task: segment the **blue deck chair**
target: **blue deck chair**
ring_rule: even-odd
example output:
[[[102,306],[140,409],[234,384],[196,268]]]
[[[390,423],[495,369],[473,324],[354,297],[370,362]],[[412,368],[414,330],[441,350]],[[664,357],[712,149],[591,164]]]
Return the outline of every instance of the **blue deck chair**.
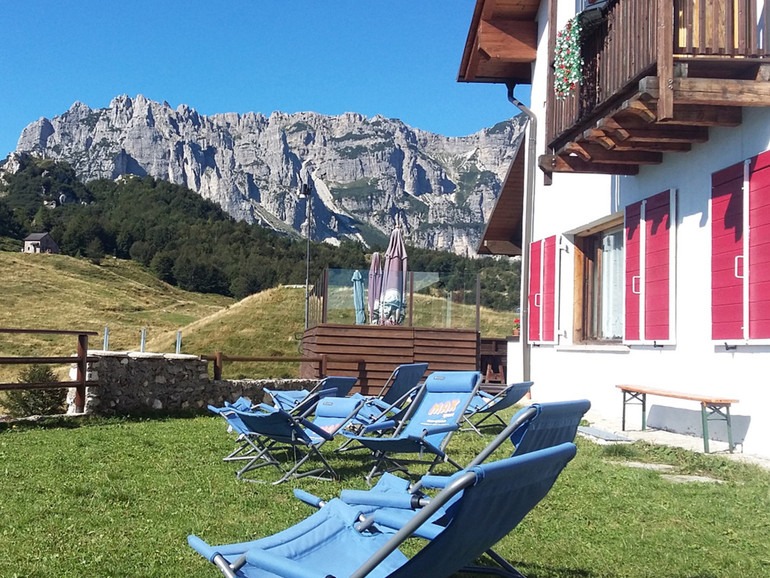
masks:
[[[364,427],[388,420],[392,420],[392,428],[396,427],[405,416],[409,402],[416,396],[423,376],[428,367],[428,363],[400,364],[393,372],[376,396],[364,396],[356,392],[350,397],[364,401],[363,405],[351,423],[348,429],[360,434]],[[335,452],[344,452],[360,449],[367,449],[361,443],[355,443],[355,439],[349,439],[337,448]],[[384,434],[385,430],[380,430],[380,435]]]
[[[373,477],[388,469],[409,472],[405,464],[422,463],[429,465],[428,473],[442,461],[448,462],[460,469],[460,465],[446,455],[445,450],[453,433],[459,429],[459,425],[467,406],[477,389],[481,376],[480,372],[460,371],[433,372],[427,379],[417,398],[410,405],[403,420],[396,425],[393,420],[379,421],[363,429],[364,433],[396,428],[391,436],[371,437],[343,432],[345,436],[357,441],[371,451],[375,464],[366,478],[370,485]],[[420,454],[418,459],[403,458],[395,454]],[[423,459],[425,453],[434,455],[432,460]]]
[[[512,457],[573,441],[581,420],[590,407],[588,399],[571,401],[534,404],[518,411],[507,427],[486,446],[465,468],[471,468],[484,462],[502,445],[509,439],[514,446]],[[380,518],[387,516],[387,520],[406,520],[411,515],[410,511],[422,508],[431,498],[421,491],[428,488],[441,489],[451,480],[449,476],[426,475],[414,484],[400,477],[385,473],[371,490],[343,490],[339,498],[368,516],[377,511]],[[441,524],[444,513],[443,508],[430,520],[431,524],[424,524],[418,535],[429,539]],[[314,507],[320,507],[324,502],[319,498],[301,490],[294,490],[295,496]]]
[[[356,377],[329,376],[319,382],[310,390],[275,390],[266,388],[262,389],[272,397],[274,406],[291,413],[300,414],[318,398],[331,397],[346,397],[357,381]]]
[[[265,466],[274,466],[284,475],[273,484],[279,484],[289,479],[309,476],[327,480],[338,476],[319,450],[323,444],[331,440],[353,417],[360,408],[361,402],[347,398],[327,397],[317,401],[314,408],[315,415],[312,421],[305,417],[293,415],[281,409],[262,404],[256,411],[248,411],[234,410],[225,416],[244,437],[250,448],[248,463],[237,472],[238,480],[260,482],[264,480],[246,477],[247,473]],[[287,456],[294,458],[294,464],[287,470],[276,456],[278,450],[287,450]],[[317,459],[322,465],[318,468],[301,471],[302,466],[311,458]]]
[[[253,447],[246,441],[245,428],[241,422],[234,417],[234,410],[251,411],[252,407],[252,401],[244,397],[239,397],[234,403],[226,402],[223,407],[217,407],[209,404],[207,409],[220,416],[226,421],[228,428],[228,433],[232,432],[236,432],[236,448],[229,454],[223,458],[223,461],[232,461],[250,459],[252,458]]]
[[[188,536],[189,545],[214,564],[227,578],[281,577],[285,578],[346,577],[402,578],[419,576],[446,577],[462,570],[490,571],[509,576],[522,576],[513,566],[495,554],[490,554],[504,569],[469,567],[516,527],[521,521],[548,493],[563,469],[577,451],[573,443],[562,445],[474,467],[455,474],[449,484],[430,503],[392,533],[379,532],[380,522],[369,525],[359,523],[359,511],[338,500],[334,500],[298,524],[272,536],[247,542],[212,547],[196,536]],[[410,559],[397,548],[450,500],[449,522]]]
[[[523,398],[534,383],[530,381],[517,383],[511,384],[495,394],[490,393],[480,390],[474,396],[469,405],[464,418],[470,429],[481,435],[480,429],[486,420],[493,416],[501,425],[505,426],[507,424],[496,413],[513,406]],[[470,419],[480,414],[485,414],[482,418],[475,423]]]
[[[355,423],[364,426],[370,425],[394,412],[400,411],[415,392],[428,367],[428,363],[400,364],[393,372],[376,396],[364,396],[355,393],[352,397],[365,400],[364,405],[355,418]]]

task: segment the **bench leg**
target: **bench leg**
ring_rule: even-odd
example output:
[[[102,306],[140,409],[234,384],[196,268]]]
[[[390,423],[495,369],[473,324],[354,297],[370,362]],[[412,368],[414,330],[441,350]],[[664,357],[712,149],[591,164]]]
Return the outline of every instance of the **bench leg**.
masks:
[[[705,453],[709,453],[709,436],[708,427],[709,415],[716,415],[722,418],[726,423],[729,450],[732,454],[734,450],[734,445],[732,428],[732,424],[729,405],[708,404],[703,401],[701,408],[703,425],[704,447]]]
[[[707,407],[705,403],[701,403],[702,425],[702,429],[704,448],[704,453],[709,453],[709,439],[708,422],[708,418]]]
[[[641,421],[641,429],[646,430],[646,394],[642,393],[623,390],[622,425],[622,431],[626,431],[626,408],[627,404],[633,401],[637,401],[641,403],[642,412]]]

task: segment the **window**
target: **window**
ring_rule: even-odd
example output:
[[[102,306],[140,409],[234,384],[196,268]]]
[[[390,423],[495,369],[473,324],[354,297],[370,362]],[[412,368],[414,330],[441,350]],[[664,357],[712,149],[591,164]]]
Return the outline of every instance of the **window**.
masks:
[[[711,218],[712,222],[712,339],[727,342],[745,342],[749,340],[770,339],[770,151],[712,174]]]
[[[576,237],[575,289],[576,301],[574,324],[575,330],[574,341],[619,341],[623,336],[623,265],[624,261],[623,228],[620,220],[614,220],[599,231],[591,230]]]
[[[668,190],[626,207],[625,214],[625,312],[624,343],[674,344],[675,328],[675,216],[675,190]]]

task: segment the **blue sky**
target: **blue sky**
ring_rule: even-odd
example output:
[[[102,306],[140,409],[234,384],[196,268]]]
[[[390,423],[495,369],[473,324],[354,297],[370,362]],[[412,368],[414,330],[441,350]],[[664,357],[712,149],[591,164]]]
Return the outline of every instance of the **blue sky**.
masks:
[[[457,83],[456,79],[474,5],[474,0],[300,0],[231,0],[225,1],[125,0],[117,3],[100,0],[18,0],[4,3],[0,16],[0,159],[13,150],[23,127],[39,118],[60,115],[78,100],[94,108],[104,108],[117,94],[140,95],[175,106],[186,104],[205,115],[226,112],[312,111],[332,115],[350,112],[399,118],[410,126],[450,136],[467,135],[515,115],[517,111],[507,102],[505,86]]]

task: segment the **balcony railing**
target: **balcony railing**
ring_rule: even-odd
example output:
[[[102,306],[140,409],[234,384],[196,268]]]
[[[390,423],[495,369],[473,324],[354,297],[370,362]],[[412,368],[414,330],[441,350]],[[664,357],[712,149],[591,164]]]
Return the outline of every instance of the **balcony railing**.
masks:
[[[639,80],[645,76],[672,77],[675,62],[689,62],[712,67],[706,75],[719,78],[716,66],[722,63],[763,59],[769,55],[766,40],[770,26],[767,18],[765,2],[753,0],[626,0],[611,0],[601,21],[584,30],[581,41],[584,64],[584,80],[577,95],[558,101],[550,90],[548,100],[547,140],[550,148],[557,149],[581,132],[592,119],[597,118],[636,91]]]

